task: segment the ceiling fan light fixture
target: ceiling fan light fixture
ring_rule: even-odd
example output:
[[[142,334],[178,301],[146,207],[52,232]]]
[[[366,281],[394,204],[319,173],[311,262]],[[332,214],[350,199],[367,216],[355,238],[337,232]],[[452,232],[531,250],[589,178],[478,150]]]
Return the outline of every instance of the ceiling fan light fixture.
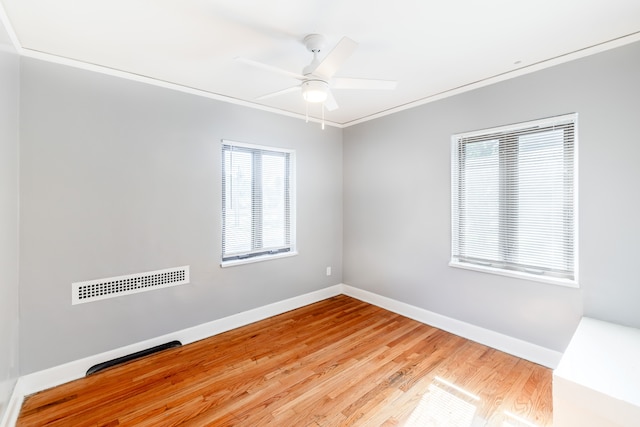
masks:
[[[327,82],[320,80],[308,80],[303,82],[301,88],[303,97],[307,102],[312,103],[321,103],[325,101],[328,97],[329,86]]]

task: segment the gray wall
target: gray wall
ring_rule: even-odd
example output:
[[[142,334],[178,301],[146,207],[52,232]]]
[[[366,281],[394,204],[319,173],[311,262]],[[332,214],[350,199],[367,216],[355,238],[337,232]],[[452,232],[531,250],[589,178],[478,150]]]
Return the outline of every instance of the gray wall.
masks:
[[[634,44],[341,130],[306,124],[302,121],[99,74],[26,58],[21,59],[20,152],[20,373],[25,374],[247,310],[342,282],[559,351],[564,350],[581,314],[640,328],[640,286],[633,266],[640,227],[622,222],[640,209],[638,157],[640,150],[635,124],[640,114],[640,44]],[[450,136],[454,133],[568,113],[579,112],[580,222],[580,290],[447,267],[450,250]],[[222,138],[297,149],[298,169],[298,257],[220,269],[220,192],[219,145]],[[184,265],[192,266],[189,285],[75,306],[71,306],[71,282]],[[16,335],[16,275],[10,270],[2,285],[1,319],[15,325],[1,337],[11,343]],[[3,205],[15,206],[16,163],[10,163],[1,173],[11,175],[2,184]],[[0,351],[4,378],[15,379],[15,345]],[[0,110],[2,124],[15,122],[15,102],[3,98]],[[3,242],[0,262],[16,265],[15,244]],[[2,146],[9,160],[17,155],[15,131],[8,125],[10,136]],[[15,89],[16,66],[0,73],[0,84]],[[10,210],[0,227],[15,236],[16,212]],[[325,266],[333,266],[333,276],[325,277]]]
[[[0,418],[1,420],[18,375],[18,115],[19,93],[19,58],[9,39],[6,30],[0,20],[0,207],[0,360]]]
[[[640,277],[637,270],[638,243],[640,239],[640,227],[635,219],[640,208],[640,137],[637,129],[640,116],[640,42],[489,86],[349,128],[344,133],[344,283],[559,351],[564,350],[582,314],[640,328]],[[448,267],[450,244],[450,138],[451,134],[558,115],[579,112],[579,234],[580,290]]]
[[[337,284],[342,281],[342,131],[334,128],[320,129],[319,125],[183,93],[23,57],[21,81],[21,209],[20,292],[21,328],[20,333],[21,371],[22,375]],[[222,269],[219,265],[221,249],[220,139],[225,139],[297,149],[297,232],[298,256]],[[191,265],[191,284],[79,305],[71,306],[71,283],[182,265]],[[327,278],[325,267],[332,266],[333,274]]]

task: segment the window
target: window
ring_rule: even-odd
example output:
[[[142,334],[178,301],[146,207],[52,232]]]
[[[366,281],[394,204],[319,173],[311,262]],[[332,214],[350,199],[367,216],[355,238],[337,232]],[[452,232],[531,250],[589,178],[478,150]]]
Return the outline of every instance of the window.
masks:
[[[234,264],[287,255],[295,255],[295,248],[294,151],[223,141],[222,151],[222,264]]]
[[[539,121],[452,136],[452,256],[450,265],[577,287],[576,268],[576,183],[575,171],[577,114],[572,114]]]

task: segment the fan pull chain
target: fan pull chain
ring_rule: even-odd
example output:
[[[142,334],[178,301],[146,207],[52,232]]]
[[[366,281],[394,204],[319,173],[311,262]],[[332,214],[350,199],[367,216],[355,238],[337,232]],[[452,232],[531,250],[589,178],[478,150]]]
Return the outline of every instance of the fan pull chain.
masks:
[[[306,123],[310,122],[309,121],[309,103],[307,102],[305,102],[306,108]]]
[[[322,102],[322,127],[321,127],[323,131],[325,128],[325,104],[326,103]]]

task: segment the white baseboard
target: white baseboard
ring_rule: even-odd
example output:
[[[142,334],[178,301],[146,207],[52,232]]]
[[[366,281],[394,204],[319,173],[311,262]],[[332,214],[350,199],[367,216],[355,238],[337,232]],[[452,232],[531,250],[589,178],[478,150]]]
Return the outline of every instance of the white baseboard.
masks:
[[[342,290],[342,285],[335,285],[324,289],[288,299],[192,327],[88,357],[44,370],[22,376],[19,380],[23,395],[27,395],[71,381],[85,376],[88,369],[96,364],[111,360],[175,340],[179,341],[183,344],[187,344],[264,319],[340,294]]]
[[[317,291],[302,295],[165,335],[95,355],[20,377],[17,382],[0,427],[9,427],[15,425],[24,396],[83,377],[91,366],[178,339],[185,345],[212,336],[338,295],[343,294],[380,307],[432,326],[553,369],[560,361],[561,353],[505,335],[382,296],[347,285],[339,284]]]
[[[13,389],[13,391],[9,400],[5,411],[0,422],[0,427],[12,427],[16,424],[23,401],[26,394],[22,389],[20,379],[18,379]]]
[[[386,297],[347,285],[342,285],[342,290],[344,294],[415,320],[496,349],[550,368],[555,369],[560,361],[562,353],[487,329],[439,314]]]

